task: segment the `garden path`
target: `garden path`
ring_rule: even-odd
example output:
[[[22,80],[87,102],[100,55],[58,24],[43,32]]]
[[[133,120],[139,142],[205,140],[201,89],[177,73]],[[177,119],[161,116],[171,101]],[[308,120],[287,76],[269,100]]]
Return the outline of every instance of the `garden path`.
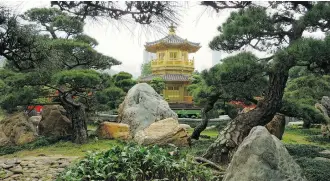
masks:
[[[12,158],[0,158],[0,179],[3,179],[5,181],[48,181],[55,180],[56,176],[61,172],[73,161],[79,157],[69,156],[46,156],[41,154],[40,156],[34,157]]]

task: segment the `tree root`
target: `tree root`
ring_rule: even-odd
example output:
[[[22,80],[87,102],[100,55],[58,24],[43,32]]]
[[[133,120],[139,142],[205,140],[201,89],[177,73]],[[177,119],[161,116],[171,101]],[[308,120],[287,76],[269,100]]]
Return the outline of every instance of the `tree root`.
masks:
[[[206,163],[206,166],[208,166],[221,172],[225,172],[226,169],[225,169],[213,162],[202,157],[195,157],[195,161],[197,161],[199,163]]]

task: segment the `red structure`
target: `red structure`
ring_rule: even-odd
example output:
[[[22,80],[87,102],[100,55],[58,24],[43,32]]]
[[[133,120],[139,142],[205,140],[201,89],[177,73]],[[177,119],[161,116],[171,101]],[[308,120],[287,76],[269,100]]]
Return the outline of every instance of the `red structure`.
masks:
[[[257,106],[254,104],[246,105],[243,101],[230,101],[229,103],[240,107],[245,108],[253,109]]]
[[[41,105],[37,105],[33,106],[29,106],[27,107],[28,111],[30,111],[34,110],[38,113],[42,113],[41,112],[43,108],[43,106]]]

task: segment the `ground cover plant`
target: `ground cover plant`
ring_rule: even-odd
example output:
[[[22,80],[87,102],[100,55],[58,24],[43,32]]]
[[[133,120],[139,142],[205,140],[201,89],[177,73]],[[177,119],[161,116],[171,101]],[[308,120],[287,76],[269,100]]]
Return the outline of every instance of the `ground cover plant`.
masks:
[[[134,180],[138,181],[151,180],[157,180],[186,181],[190,180],[207,181],[215,179],[210,169],[195,163],[192,157],[188,157],[184,154],[179,153],[172,157],[167,150],[157,146],[149,147],[140,146],[133,144],[129,144],[126,146],[115,146],[107,151],[98,153],[99,152],[90,153],[83,159],[62,173],[57,180],[59,181],[92,180],[104,180],[115,181]]]
[[[302,169],[304,174],[309,181],[321,181],[329,180],[330,176],[329,170],[330,164],[330,155],[326,155],[319,153],[324,150],[326,150],[324,148],[317,146],[312,145],[294,144],[287,144],[286,147],[289,152],[291,156],[293,156],[298,164]]]

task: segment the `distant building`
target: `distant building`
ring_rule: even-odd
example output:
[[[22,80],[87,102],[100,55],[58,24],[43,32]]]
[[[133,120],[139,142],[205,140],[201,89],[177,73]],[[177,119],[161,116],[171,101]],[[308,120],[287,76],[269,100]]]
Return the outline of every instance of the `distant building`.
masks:
[[[216,64],[220,63],[222,58],[221,57],[221,52],[219,51],[212,51],[212,66],[216,65]]]
[[[149,63],[151,60],[156,59],[156,54],[151,52],[146,52],[148,51],[144,50],[143,55],[143,65],[145,63]]]
[[[148,76],[142,77],[139,80],[139,82],[150,82],[153,78],[157,77],[161,77],[165,82],[165,89],[161,92],[165,99],[170,104],[180,104],[193,105],[193,98],[188,91],[188,87],[191,83],[191,77],[194,70],[194,59],[189,59],[189,54],[197,52],[201,47],[199,43],[192,42],[182,38],[175,34],[175,28],[173,25],[169,27],[169,34],[165,37],[156,41],[150,42],[146,42],[145,46],[145,50],[149,52],[153,53],[157,55],[151,62],[151,66],[152,74]]]

